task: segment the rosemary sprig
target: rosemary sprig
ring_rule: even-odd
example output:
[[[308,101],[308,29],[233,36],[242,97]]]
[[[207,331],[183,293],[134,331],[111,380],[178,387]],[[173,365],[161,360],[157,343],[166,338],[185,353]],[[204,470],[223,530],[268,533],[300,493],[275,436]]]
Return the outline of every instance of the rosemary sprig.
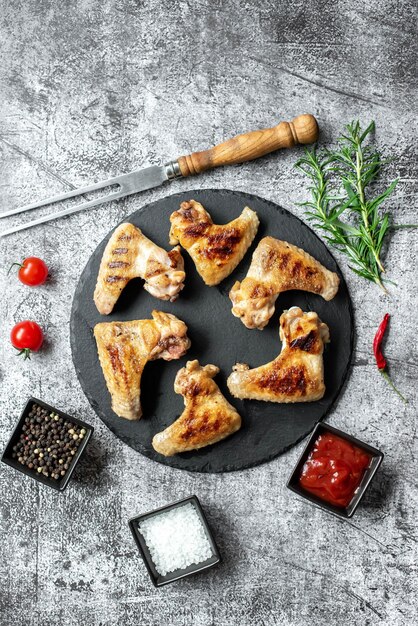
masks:
[[[315,148],[305,150],[305,154],[295,165],[312,180],[310,188],[311,200],[301,204],[307,208],[307,219],[315,223],[323,232],[325,239],[332,245],[349,257],[351,269],[360,276],[377,284],[386,292],[384,282],[392,282],[382,276],[385,271],[381,258],[382,247],[388,230],[392,227],[390,214],[381,212],[380,207],[393,191],[398,181],[394,181],[381,193],[373,197],[370,190],[384,164],[377,149],[371,145],[366,144],[366,140],[376,127],[373,121],[363,132],[358,121],[354,121],[345,127],[345,133],[338,139],[338,149],[319,152]]]

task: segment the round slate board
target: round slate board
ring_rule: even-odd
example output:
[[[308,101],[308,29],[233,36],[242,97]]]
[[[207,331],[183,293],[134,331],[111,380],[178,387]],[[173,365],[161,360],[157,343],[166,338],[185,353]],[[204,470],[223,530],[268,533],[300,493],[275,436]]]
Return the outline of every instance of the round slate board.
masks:
[[[201,472],[220,472],[244,469],[271,460],[297,443],[329,412],[343,385],[351,360],[353,337],[353,313],[347,286],[331,253],[310,228],[286,210],[257,196],[226,190],[193,190],[170,196],[143,207],[124,220],[135,224],[158,245],[168,249],[169,217],[181,202],[193,198],[203,204],[217,224],[225,223],[237,217],[246,205],[257,212],[261,224],[256,239],[237,269],[217,287],[206,287],[185,250],[186,286],[175,303],[162,302],[149,295],[142,287],[142,280],[132,280],[122,294],[112,314],[106,317],[99,314],[93,302],[93,295],[101,258],[110,234],[96,249],[83,272],[75,292],[71,317],[71,341],[73,360],[80,383],[91,405],[102,420],[119,438],[145,456],[172,467]],[[255,367],[273,360],[280,351],[279,320],[280,313],[294,305],[300,306],[304,311],[315,311],[330,328],[331,342],[324,352],[326,393],[321,401],[310,403],[282,404],[237,400],[231,397],[225,383],[235,362],[243,362]],[[141,383],[142,419],[136,422],[127,421],[113,413],[110,399],[99,363],[92,328],[100,321],[120,321],[150,318],[153,308],[174,314],[187,324],[192,345],[186,356],[178,361],[167,362],[159,360],[147,364]],[[342,282],[337,295],[330,303],[313,294],[293,291],[280,295],[276,303],[276,311],[269,324],[263,331],[246,329],[240,320],[232,315],[228,293],[234,282],[245,277],[254,250],[260,239],[268,234],[287,241],[305,249],[328,268],[339,273]],[[221,368],[215,380],[227,399],[237,408],[243,419],[242,428],[234,435],[212,446],[167,458],[156,453],[151,446],[152,436],[173,422],[183,411],[183,398],[175,393],[173,387],[176,374],[186,361],[197,358],[202,365],[212,363]]]

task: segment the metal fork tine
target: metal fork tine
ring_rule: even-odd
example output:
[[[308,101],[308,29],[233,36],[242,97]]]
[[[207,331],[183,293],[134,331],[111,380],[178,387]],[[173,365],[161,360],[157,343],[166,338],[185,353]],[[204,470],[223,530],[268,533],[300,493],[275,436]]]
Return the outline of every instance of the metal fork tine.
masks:
[[[174,170],[173,163],[160,166],[151,166],[125,174],[91,185],[64,193],[27,206],[5,212],[0,217],[7,217],[37,208],[59,201],[104,188],[118,185],[119,189],[105,196],[100,196],[95,199],[60,211],[52,214],[45,215],[39,218],[21,225],[12,227],[0,233],[0,238],[7,235],[65,216],[111,201],[117,200],[123,197],[158,186],[171,179],[181,175]]]
[[[121,185],[128,176],[125,174],[97,183],[65,192],[21,207],[0,213],[0,218],[4,218],[35,209],[67,199],[90,192],[111,186],[116,184]],[[83,206],[95,206],[87,204]]]
[[[0,238],[7,235],[53,220],[57,218],[75,213],[84,209],[93,207],[98,205],[104,203],[116,200],[126,195],[126,190],[122,190],[108,195],[109,196],[102,197],[65,209],[53,214],[49,214],[29,222],[16,226],[10,228],[0,233]],[[110,181],[106,181],[106,183],[101,184],[99,188],[108,185]],[[77,190],[80,194],[84,191]],[[89,190],[93,190],[90,186]],[[41,204],[36,206],[42,206]]]

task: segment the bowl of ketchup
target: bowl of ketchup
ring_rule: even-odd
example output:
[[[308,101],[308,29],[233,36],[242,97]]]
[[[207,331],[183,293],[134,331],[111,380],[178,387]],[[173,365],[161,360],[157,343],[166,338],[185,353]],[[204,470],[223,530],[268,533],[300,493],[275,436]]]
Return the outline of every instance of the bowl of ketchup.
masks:
[[[375,474],[383,458],[382,452],[348,434],[333,427],[321,423],[317,423],[307,444],[287,484],[288,488],[313,503],[341,517],[348,518],[353,515],[359,503]]]

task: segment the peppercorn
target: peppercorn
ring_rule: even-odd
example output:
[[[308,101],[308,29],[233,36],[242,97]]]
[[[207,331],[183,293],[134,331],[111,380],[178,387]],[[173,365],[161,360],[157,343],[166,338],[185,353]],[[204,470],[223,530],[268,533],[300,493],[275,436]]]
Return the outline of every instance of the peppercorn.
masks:
[[[49,413],[40,406],[34,403],[23,423],[19,439],[12,449],[12,457],[30,469],[54,480],[59,480],[64,476],[70,467],[74,457],[86,431],[75,424],[63,418],[53,411]]]

